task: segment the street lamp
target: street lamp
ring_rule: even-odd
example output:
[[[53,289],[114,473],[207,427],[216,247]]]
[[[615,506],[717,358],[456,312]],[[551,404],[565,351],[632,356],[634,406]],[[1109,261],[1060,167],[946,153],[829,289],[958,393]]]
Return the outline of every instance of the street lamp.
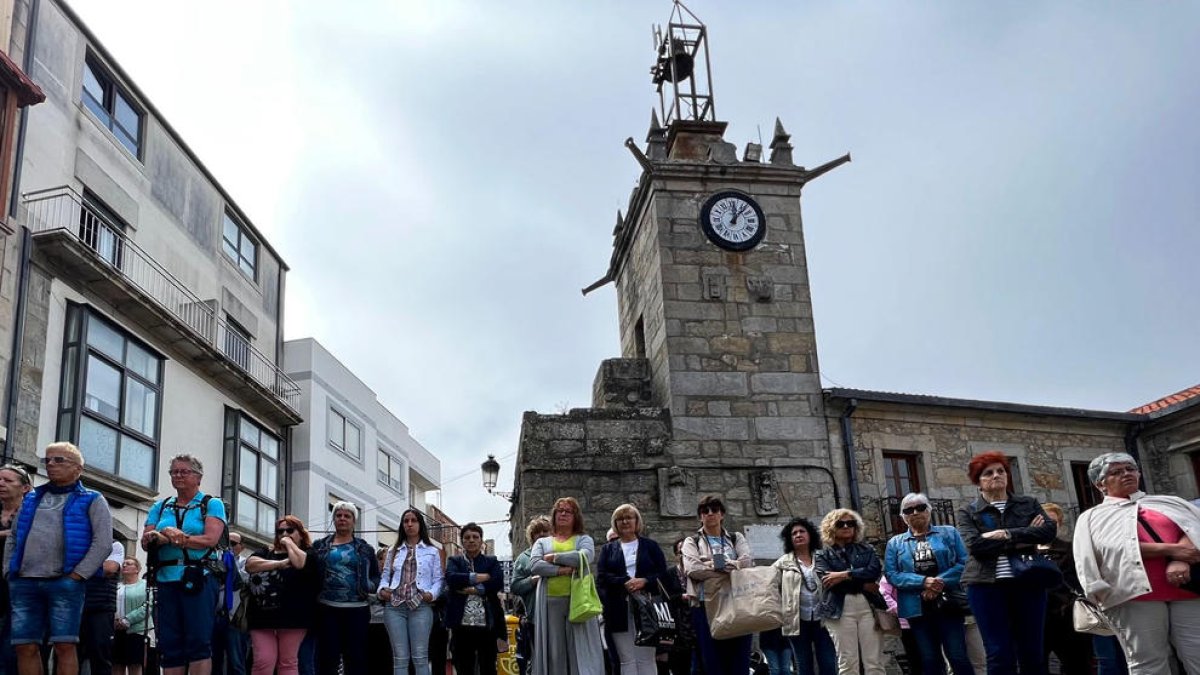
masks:
[[[489,454],[487,459],[481,465],[483,486],[488,493],[505,499],[511,501],[513,493],[504,491],[497,491],[494,489],[497,484],[500,466],[493,455]]]

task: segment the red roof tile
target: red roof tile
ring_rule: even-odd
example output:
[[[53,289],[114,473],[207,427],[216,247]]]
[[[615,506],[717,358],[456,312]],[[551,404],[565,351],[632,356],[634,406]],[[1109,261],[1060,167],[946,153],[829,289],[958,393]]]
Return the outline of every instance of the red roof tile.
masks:
[[[1197,385],[1146,404],[1138,407],[1130,411],[1131,413],[1142,414],[1146,414],[1167,408],[1171,406],[1191,399],[1200,396],[1200,385]]]

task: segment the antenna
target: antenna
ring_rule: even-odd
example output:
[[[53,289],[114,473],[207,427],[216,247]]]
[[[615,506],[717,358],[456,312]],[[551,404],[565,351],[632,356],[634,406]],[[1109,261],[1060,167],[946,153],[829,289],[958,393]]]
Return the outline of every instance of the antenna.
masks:
[[[660,25],[654,25],[653,32],[658,57],[651,70],[652,80],[659,95],[662,123],[668,125],[675,120],[716,121],[711,81],[711,66],[708,53],[706,26],[679,0],[675,0],[665,35]],[[697,67],[703,63],[703,70]]]

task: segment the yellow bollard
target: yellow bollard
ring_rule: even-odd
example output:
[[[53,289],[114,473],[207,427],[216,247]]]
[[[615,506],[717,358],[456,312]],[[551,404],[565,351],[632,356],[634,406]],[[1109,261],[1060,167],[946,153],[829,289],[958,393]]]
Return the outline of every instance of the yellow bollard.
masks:
[[[516,657],[516,635],[517,629],[520,619],[512,615],[506,615],[506,622],[508,646],[508,651],[499,653],[497,657],[497,673],[500,675],[518,675],[518,665]]]

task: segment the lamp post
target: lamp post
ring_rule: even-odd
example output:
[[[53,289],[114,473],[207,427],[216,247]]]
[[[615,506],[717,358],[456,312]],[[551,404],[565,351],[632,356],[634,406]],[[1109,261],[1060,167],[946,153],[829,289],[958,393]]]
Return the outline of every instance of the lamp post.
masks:
[[[509,491],[498,491],[494,489],[497,483],[500,467],[499,462],[495,459],[494,455],[489,454],[487,459],[481,465],[482,479],[484,488],[488,493],[505,499],[509,501],[512,500],[513,492]]]

